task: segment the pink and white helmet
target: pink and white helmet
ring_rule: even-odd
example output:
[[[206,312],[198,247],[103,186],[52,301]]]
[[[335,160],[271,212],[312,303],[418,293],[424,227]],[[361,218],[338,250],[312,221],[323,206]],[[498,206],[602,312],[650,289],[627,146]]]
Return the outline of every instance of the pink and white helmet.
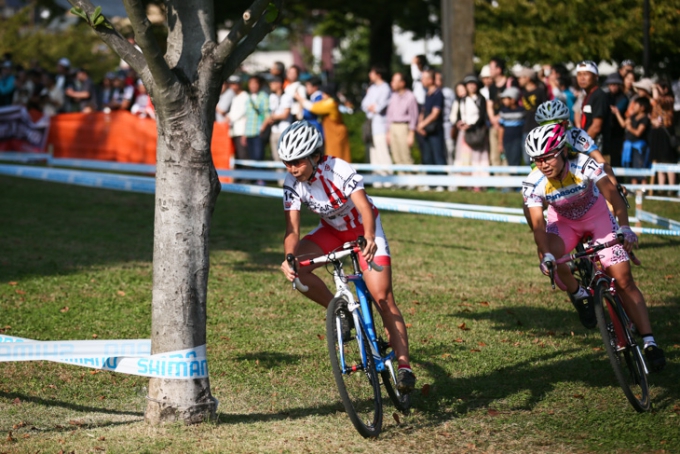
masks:
[[[551,124],[534,128],[528,135],[525,141],[525,149],[527,154],[533,159],[546,155],[556,153],[562,150],[567,143],[566,132],[565,128],[560,124]]]

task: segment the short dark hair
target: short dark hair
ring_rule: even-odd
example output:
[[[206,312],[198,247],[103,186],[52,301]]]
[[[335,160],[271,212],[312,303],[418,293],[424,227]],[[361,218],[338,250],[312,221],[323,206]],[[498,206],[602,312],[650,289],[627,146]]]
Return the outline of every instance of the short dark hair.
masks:
[[[638,97],[633,100],[633,102],[636,102],[642,109],[645,113],[649,113],[651,110],[651,103],[649,98],[645,97]]]
[[[405,84],[408,88],[411,84],[411,80],[410,82],[409,78],[406,73],[401,71],[398,71],[393,74],[393,76],[397,74],[400,78]]]
[[[372,71],[379,75],[380,77],[383,81],[387,80],[389,76],[388,73],[387,69],[382,65],[376,64],[378,65],[374,65],[371,67],[371,71]]]
[[[313,76],[305,82],[311,84],[312,86],[319,87],[323,84],[322,83],[321,79],[317,76]]]
[[[275,61],[272,66],[275,67],[278,72],[283,73],[285,69],[285,65],[281,62],[279,61]]]
[[[495,56],[490,59],[490,63],[493,62],[496,66],[500,68],[502,72],[505,72],[506,67],[506,63],[505,59],[502,58],[497,56]]]
[[[420,54],[415,57],[419,65],[423,67],[423,68],[427,68],[429,65],[428,59],[427,59],[426,55],[422,54]]]

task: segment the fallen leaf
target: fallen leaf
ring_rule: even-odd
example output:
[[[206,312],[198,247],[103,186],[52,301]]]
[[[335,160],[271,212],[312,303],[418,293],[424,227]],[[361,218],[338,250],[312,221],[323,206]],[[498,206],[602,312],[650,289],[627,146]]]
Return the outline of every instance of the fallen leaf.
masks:
[[[482,347],[484,347],[488,345],[483,342],[479,342],[478,345]]]
[[[673,348],[680,348],[680,344],[675,344],[674,343]]]
[[[490,304],[489,302],[485,301],[478,303],[483,306],[489,306]]]
[[[10,281],[8,284],[11,286],[15,286],[19,283],[15,281]]]
[[[548,331],[547,334],[549,336],[555,336],[555,332],[553,331]]]
[[[591,349],[594,351],[603,351],[603,348],[601,347],[595,347]]]
[[[94,446],[94,449],[98,451],[105,451],[106,449],[102,447]]]
[[[502,343],[506,343],[510,341],[507,339],[502,339],[501,341]]]
[[[82,421],[76,420],[69,420],[69,424],[71,425],[82,426],[84,423]]]
[[[482,351],[479,349],[471,349],[470,352],[475,352],[473,353],[480,352]]]
[[[421,389],[421,394],[425,397],[427,397],[429,395],[430,389],[430,385],[428,384],[424,384]]]
[[[18,397],[13,400],[13,404],[18,405],[22,403],[21,399]]]
[[[13,429],[17,429],[25,426],[27,424],[23,421],[21,421],[18,423],[13,425]]]
[[[67,306],[65,306],[59,310],[61,311],[59,312],[64,313],[69,311],[69,307]]]
[[[395,421],[398,425],[401,424],[400,417],[398,413],[394,412],[393,415],[392,415]]]
[[[260,359],[255,359],[257,360],[255,362],[258,367],[260,363],[259,360]]]
[[[450,434],[446,432],[440,432],[439,435],[446,438],[450,437]]]
[[[16,292],[18,294],[22,295],[26,294],[26,292],[22,290],[17,289]]]
[[[416,311],[417,310],[413,307],[409,309],[409,313],[412,315],[415,315]]]
[[[103,436],[100,436],[98,439],[98,441],[104,441],[107,439]]]
[[[454,340],[456,341],[454,342],[458,343],[462,343],[465,341],[461,338],[458,338]]]
[[[581,394],[574,394],[573,397],[579,399],[584,399],[584,396]]]
[[[520,346],[520,342],[516,342],[512,345],[515,347],[516,347]]]
[[[460,325],[458,325],[458,328],[465,331],[469,330],[471,329],[467,327],[465,322]]]
[[[461,303],[460,306],[470,307],[473,306],[469,303]]]
[[[663,277],[667,280],[673,279],[674,276],[672,275],[666,275]]]
[[[411,302],[413,303],[411,304],[419,305],[420,303],[419,301],[415,300]]]
[[[413,326],[412,325],[411,323],[406,323],[406,325],[405,325],[407,329],[409,329]]]
[[[120,290],[116,292],[118,293],[117,294],[120,296],[125,296],[125,292],[121,290]]]
[[[319,334],[317,334],[317,336],[319,340],[323,340],[325,339],[325,335]]]
[[[30,434],[23,434],[23,438],[25,439],[30,438]]]
[[[98,335],[96,334],[92,334],[92,338],[94,339],[98,338]]]
[[[497,410],[493,409],[488,409],[488,415],[493,416],[498,416],[499,414],[499,412]]]
[[[470,450],[474,450],[476,449],[476,445],[472,443],[467,443],[466,446],[466,448]]]
[[[100,373],[100,370],[94,370],[90,371],[90,374],[94,375]]]
[[[443,353],[445,354],[442,354],[442,358],[447,358],[451,357],[451,354],[447,353]]]
[[[102,395],[98,397],[99,400],[103,400],[106,398],[104,397],[106,396]]]
[[[9,431],[7,438],[6,436],[6,441],[11,442],[16,440],[12,435],[12,431]]]

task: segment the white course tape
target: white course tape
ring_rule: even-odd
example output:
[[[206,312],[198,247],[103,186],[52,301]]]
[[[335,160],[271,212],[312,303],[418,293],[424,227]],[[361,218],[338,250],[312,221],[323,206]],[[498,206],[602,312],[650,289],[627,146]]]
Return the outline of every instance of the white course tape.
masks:
[[[89,340],[67,341],[39,341],[4,335],[0,335],[0,362],[31,361],[44,360],[134,375],[167,379],[195,379],[208,377],[208,370],[205,345],[187,349],[154,355],[150,355],[151,340]]]
[[[680,202],[680,197],[675,197],[655,196],[646,196],[643,198],[650,200],[662,201],[675,202]]]
[[[156,166],[151,164],[146,164],[126,163],[105,161],[81,159],[59,158],[51,158],[48,162],[49,165],[57,167],[67,167],[87,169],[113,171],[120,171],[132,173],[148,173],[153,174],[156,170]]]
[[[654,214],[640,209],[636,209],[636,216],[639,221],[646,222],[674,230],[680,231],[680,222],[659,216]]]
[[[47,153],[20,152],[0,152],[0,161],[15,162],[24,162],[22,163],[45,161],[49,160],[51,155]]]

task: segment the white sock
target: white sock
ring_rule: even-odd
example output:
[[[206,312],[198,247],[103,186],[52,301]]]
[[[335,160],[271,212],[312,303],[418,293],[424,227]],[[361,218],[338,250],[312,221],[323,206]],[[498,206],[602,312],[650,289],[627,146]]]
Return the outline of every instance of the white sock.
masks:
[[[656,342],[655,344],[654,336],[650,335],[643,337],[643,345],[644,345],[643,349],[645,349],[649,346],[657,346]]]
[[[576,299],[584,299],[590,296],[590,295],[586,289],[579,285],[578,290],[571,295]]]

